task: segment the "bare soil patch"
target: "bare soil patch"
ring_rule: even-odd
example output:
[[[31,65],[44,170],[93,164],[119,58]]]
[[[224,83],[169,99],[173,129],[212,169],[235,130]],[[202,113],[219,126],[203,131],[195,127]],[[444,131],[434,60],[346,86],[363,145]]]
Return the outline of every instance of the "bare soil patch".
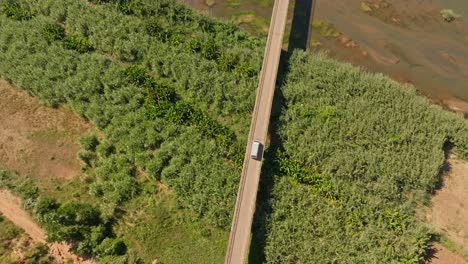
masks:
[[[432,248],[432,249],[435,253],[433,257],[431,257],[427,262],[426,260],[426,264],[466,264],[467,262],[461,257],[450,251],[441,245],[437,243],[435,243]]]
[[[449,249],[438,243],[434,243],[432,250],[432,255],[426,263],[443,264],[467,264],[466,258],[468,255],[468,184],[468,162],[457,159],[453,154],[449,156],[447,163],[449,168],[442,176],[442,186],[435,194],[432,199],[432,203],[430,208],[421,208],[418,214],[430,224],[436,232],[444,236],[444,240],[449,242]]]
[[[80,149],[77,139],[79,135],[91,129],[91,125],[82,120],[69,110],[64,108],[54,109],[41,105],[38,99],[32,97],[25,92],[16,89],[5,81],[0,79],[0,167],[6,167],[14,170],[23,175],[31,175],[37,177],[59,177],[70,178],[80,173],[80,163],[77,158],[77,153]]]
[[[20,199],[7,190],[0,190],[0,211],[3,215],[17,226],[25,231],[33,241],[44,243],[46,242],[46,234],[33,220],[26,211],[22,208]],[[55,259],[56,263],[69,263],[69,261],[78,264],[90,264],[95,262],[91,260],[85,260],[71,253],[71,247],[64,243],[53,243],[49,245],[49,254]]]
[[[453,157],[452,156],[449,160],[450,171],[443,177],[443,187],[439,190],[436,193],[432,200],[432,208],[427,214],[427,220],[435,227],[437,231],[445,235],[451,240],[461,246],[468,252],[468,191],[468,162],[459,160]]]

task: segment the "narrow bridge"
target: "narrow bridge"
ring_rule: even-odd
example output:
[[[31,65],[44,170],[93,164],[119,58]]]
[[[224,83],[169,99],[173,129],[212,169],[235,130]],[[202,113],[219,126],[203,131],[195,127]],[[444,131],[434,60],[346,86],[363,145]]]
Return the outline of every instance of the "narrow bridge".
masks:
[[[267,137],[268,129],[280,58],[285,27],[287,19],[289,0],[275,0],[263,64],[258,87],[256,101],[251,123],[250,131],[245,156],[242,174],[240,180],[239,188],[227,251],[225,259],[225,264],[244,264],[247,257],[247,249],[250,243],[251,228],[255,209],[257,193],[262,163],[261,155],[257,160],[251,158],[251,149],[254,140],[260,142],[264,147]]]

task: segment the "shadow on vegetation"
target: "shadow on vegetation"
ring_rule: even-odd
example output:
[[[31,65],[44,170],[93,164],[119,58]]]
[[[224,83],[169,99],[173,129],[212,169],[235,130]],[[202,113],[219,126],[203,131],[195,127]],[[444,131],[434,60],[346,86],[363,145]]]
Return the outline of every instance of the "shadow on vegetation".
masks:
[[[316,0],[295,0],[293,16],[291,29],[288,42],[288,52],[291,53],[294,49],[298,49],[307,50],[309,45],[309,41],[311,33],[311,26],[314,13],[315,5]]]
[[[446,140],[443,146],[444,156],[444,162],[440,168],[439,169],[437,182],[434,189],[432,192],[433,196],[434,195],[436,191],[441,189],[443,186],[444,177],[451,169],[451,167],[449,163],[449,158],[451,154],[454,147],[454,145],[450,140]]]
[[[443,181],[444,183],[444,177],[451,171],[451,167],[449,162],[449,158],[454,148],[454,144],[448,139],[444,143],[443,147],[444,155],[444,162],[439,169],[437,181],[435,187],[432,191],[432,195],[433,195],[444,186]],[[424,255],[424,263],[428,263],[437,258],[436,255],[438,251],[435,247],[429,247],[426,251]],[[441,235],[433,232],[430,236],[429,242],[441,242]]]
[[[289,40],[288,51],[282,51],[278,73],[276,88],[273,103],[269,129],[270,144],[264,155],[262,170],[257,197],[256,208],[252,228],[252,236],[249,253],[248,262],[252,264],[265,263],[265,253],[268,219],[272,212],[271,201],[275,180],[275,176],[279,176],[278,153],[284,150],[280,137],[278,133],[280,124],[280,116],[286,106],[284,102],[284,98],[282,90],[289,68],[289,59],[295,49],[307,50],[310,31],[311,20],[313,15],[314,3],[317,0],[295,0],[294,15]]]
[[[268,219],[272,212],[271,203],[272,193],[275,182],[275,176],[279,176],[278,153],[284,150],[279,134],[280,116],[286,106],[284,100],[282,89],[288,70],[289,58],[295,49],[301,49],[306,50],[308,46],[309,36],[312,28],[310,28],[315,4],[315,0],[295,0],[294,13],[289,40],[288,51],[282,51],[278,73],[278,75],[269,128],[270,144],[269,148],[265,151],[257,198],[256,209],[252,226],[252,239],[250,246],[248,263],[265,263],[265,253]]]
[[[265,263],[265,258],[264,251],[266,244],[267,226],[267,222],[272,210],[270,200],[271,202],[272,191],[274,186],[275,176],[279,175],[279,167],[277,163],[277,154],[284,149],[278,132],[279,128],[279,119],[282,111],[285,106],[282,92],[282,88],[287,71],[287,66],[289,59],[289,54],[283,51],[281,55],[280,63],[278,73],[277,84],[273,102],[272,110],[269,128],[270,145],[265,152],[257,197],[256,208],[252,228],[252,238],[250,247],[248,263]]]

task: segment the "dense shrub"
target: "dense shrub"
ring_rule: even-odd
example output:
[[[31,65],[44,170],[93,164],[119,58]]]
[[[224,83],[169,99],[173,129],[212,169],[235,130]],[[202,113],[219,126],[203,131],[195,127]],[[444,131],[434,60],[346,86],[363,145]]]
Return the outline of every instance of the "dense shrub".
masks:
[[[0,5],[0,11],[8,17],[12,19],[20,21],[24,20],[28,20],[32,18],[32,15],[29,10],[24,7],[26,6],[19,4],[21,3],[17,0],[4,0]]]
[[[102,241],[102,242],[97,248],[98,255],[101,257],[108,256],[112,256],[117,255],[117,256],[126,254],[127,249],[126,245],[122,240],[116,239],[107,238]]]
[[[65,29],[61,26],[57,24],[47,24],[44,29],[44,36],[46,40],[50,43],[57,40],[62,40],[65,36]]]
[[[300,51],[292,56],[286,82],[281,91],[285,101],[285,110],[281,116],[279,134],[286,153],[292,160],[282,160],[281,172],[291,178],[276,178],[272,194],[272,214],[268,224],[265,258],[268,263],[283,263],[293,261],[306,261],[312,263],[321,263],[325,260],[338,263],[420,263],[429,245],[428,231],[414,217],[416,205],[425,200],[435,187],[445,155],[444,147],[448,142],[457,140],[460,149],[465,149],[468,141],[468,127],[465,121],[452,114],[430,105],[425,99],[417,97],[414,92],[382,76],[367,74],[351,66],[333,61],[322,55],[311,56]],[[330,204],[330,196],[334,198]]]
[[[54,199],[46,198],[42,198],[37,204],[35,211],[42,224],[46,227],[49,241],[67,241],[74,245],[74,250],[81,255],[86,255],[93,254],[99,256],[106,253],[113,255],[122,255],[126,253],[125,249],[126,247],[122,241],[111,243],[108,241],[114,241],[112,233],[108,227],[108,223],[101,218],[101,212],[96,208],[89,204],[70,202],[61,204]]]
[[[449,22],[449,23],[461,17],[462,16],[456,13],[451,9],[444,9],[440,11],[440,13],[445,22]]]
[[[131,82],[137,85],[144,86],[149,91],[145,103],[147,110],[148,116],[155,118],[164,118],[169,121],[181,125],[194,125],[200,130],[202,134],[215,139],[218,144],[224,148],[227,157],[232,158],[239,167],[242,161],[242,151],[237,142],[235,133],[231,131],[228,127],[218,122],[203,112],[195,109],[189,104],[180,100],[176,95],[173,89],[163,84],[161,84],[151,77],[142,69],[138,67],[132,66],[124,71],[123,75]]]
[[[72,36],[68,36],[63,39],[63,44],[64,48],[79,51],[77,52],[84,53],[89,52],[93,50],[94,49],[87,39],[81,36],[75,35],[70,35]]]
[[[128,159],[121,155],[113,155],[99,160],[94,173],[96,177],[96,181],[90,185],[90,192],[99,197],[102,197],[104,202],[118,204],[124,201],[126,201],[132,198],[138,194],[139,190],[137,182],[135,178],[135,169],[133,164]]]
[[[79,140],[81,145],[85,150],[90,151],[95,151],[97,146],[99,145],[99,140],[96,135],[92,134],[84,134],[86,135],[82,135]]]
[[[307,168],[299,162],[288,157],[284,153],[279,153],[278,156],[279,168],[279,172],[288,177],[299,183],[307,185],[312,187],[313,191],[321,195],[325,198],[335,201],[337,199],[334,188],[333,184],[323,175],[317,172],[315,168]]]

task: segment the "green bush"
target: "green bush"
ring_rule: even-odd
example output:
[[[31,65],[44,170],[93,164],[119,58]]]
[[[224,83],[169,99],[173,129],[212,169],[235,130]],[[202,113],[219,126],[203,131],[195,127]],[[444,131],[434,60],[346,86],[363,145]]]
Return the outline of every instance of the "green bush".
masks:
[[[135,167],[124,155],[111,155],[106,158],[99,159],[94,172],[96,179],[90,186],[90,192],[98,197],[102,197],[105,202],[117,204],[128,200],[136,196],[139,192],[138,184],[135,178]]]
[[[444,9],[440,11],[440,13],[445,22],[451,22],[461,17],[462,16],[456,13],[451,9]]]
[[[147,74],[145,70],[139,67],[135,66],[129,66],[123,73],[123,74],[127,79],[128,81],[137,85],[142,86],[146,85],[150,78]]]
[[[61,25],[55,24],[47,24],[44,29],[43,32],[45,39],[50,43],[54,41],[61,40],[65,37],[65,30]]]
[[[218,46],[215,44],[213,40],[207,40],[202,44],[201,51],[201,55],[205,58],[209,60],[215,60],[219,58],[220,54]]]
[[[100,158],[106,158],[113,154],[115,154],[115,146],[114,146],[110,143],[108,141],[104,141],[99,144],[96,149],[96,153],[98,154]]]
[[[20,21],[28,20],[32,18],[32,15],[24,6],[20,5],[20,4],[18,0],[6,0],[1,3],[0,4],[0,11],[8,17],[15,20]]]
[[[80,141],[80,145],[87,151],[92,151],[92,152],[96,151],[96,149],[100,142],[97,136],[93,134],[84,134],[86,135],[82,135],[79,140]]]
[[[78,153],[78,157],[82,162],[83,160],[84,166],[85,164],[84,168],[93,167],[95,167],[94,166],[96,159],[96,155],[93,151],[83,150],[85,151],[81,151]]]
[[[83,203],[69,202],[60,204],[56,200],[48,198],[43,198],[38,203],[35,210],[41,223],[46,227],[49,241],[66,241],[72,244],[75,251],[81,255],[90,255],[88,254],[98,255],[98,251],[100,243],[109,238],[113,237],[113,233],[109,229],[109,223],[104,221],[99,210],[90,204]],[[119,244],[117,248],[126,246]]]
[[[68,36],[63,39],[63,44],[64,48],[77,51],[80,53],[84,53],[89,52],[94,50],[93,46],[92,46],[86,38],[76,35],[70,35],[72,36]]]
[[[116,256],[123,255],[126,253],[127,249],[126,245],[122,240],[118,239],[105,238],[102,242],[97,248],[96,250],[98,253],[98,255],[102,257],[107,256]]]

